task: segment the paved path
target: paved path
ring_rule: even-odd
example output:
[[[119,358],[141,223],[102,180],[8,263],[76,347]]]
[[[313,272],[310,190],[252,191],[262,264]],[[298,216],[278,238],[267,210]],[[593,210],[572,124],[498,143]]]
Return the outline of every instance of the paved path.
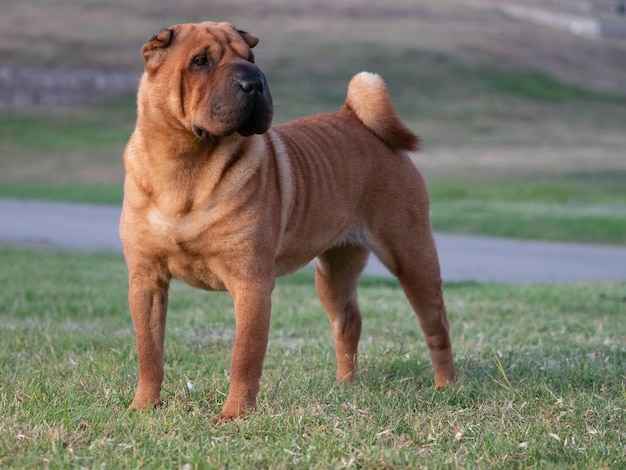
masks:
[[[435,234],[442,267],[442,274],[445,281],[462,281],[520,283],[545,282],[572,282],[626,280],[626,247],[522,241],[484,237],[475,237],[445,234]],[[121,246],[117,232],[120,207],[0,199],[0,243],[46,248],[91,252],[121,253]],[[372,256],[366,273],[378,275],[388,275],[387,270]]]

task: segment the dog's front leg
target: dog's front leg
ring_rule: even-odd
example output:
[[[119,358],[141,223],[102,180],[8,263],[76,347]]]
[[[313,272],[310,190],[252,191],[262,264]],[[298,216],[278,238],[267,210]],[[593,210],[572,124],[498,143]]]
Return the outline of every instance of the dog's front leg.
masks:
[[[263,362],[267,347],[270,316],[272,286],[245,285],[233,292],[236,322],[236,331],[230,373],[230,387],[226,402],[223,407],[222,411],[213,418],[213,423],[241,417],[248,411],[254,409],[262,372]]]
[[[129,304],[135,329],[139,366],[139,380],[135,396],[131,408],[143,409],[161,404],[160,391],[164,376],[163,362],[164,352],[164,341],[169,283],[162,280],[150,280],[140,276],[134,276],[131,273],[129,289]]]

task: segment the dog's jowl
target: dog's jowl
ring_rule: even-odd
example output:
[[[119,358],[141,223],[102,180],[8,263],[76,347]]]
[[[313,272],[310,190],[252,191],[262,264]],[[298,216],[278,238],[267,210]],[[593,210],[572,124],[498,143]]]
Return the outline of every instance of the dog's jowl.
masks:
[[[258,38],[222,22],[175,25],[160,32],[144,45],[145,70],[139,86],[137,123],[124,154],[126,173],[120,231],[129,272],[129,304],[135,328],[139,363],[139,380],[132,407],[141,409],[158,405],[163,378],[163,353],[169,283],[173,277],[205,290],[227,290],[234,299],[236,330],[230,373],[230,391],[217,421],[240,417],[255,406],[268,338],[271,293],[277,276],[291,273],[315,258],[315,286],[331,323],[337,362],[337,380],[348,381],[355,377],[361,320],[356,294],[359,277],[372,251],[399,280],[419,320],[432,359],[435,385],[443,388],[455,379],[447,315],[443,299],[439,262],[429,220],[429,200],[424,181],[406,152],[418,148],[418,138],[402,124],[393,110],[382,78],[366,72],[356,75],[349,84],[345,103],[340,111],[301,119],[272,128],[272,98],[264,74],[253,62]]]

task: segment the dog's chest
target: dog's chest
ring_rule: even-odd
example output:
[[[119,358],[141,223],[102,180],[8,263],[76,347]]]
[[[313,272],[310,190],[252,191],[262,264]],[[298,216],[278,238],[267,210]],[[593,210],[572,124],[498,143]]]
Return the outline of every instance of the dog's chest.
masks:
[[[155,206],[148,210],[147,219],[151,232],[155,238],[165,243],[177,245],[183,242],[192,241],[197,238],[203,227],[201,220],[196,214],[174,215],[164,211]]]
[[[148,212],[147,217],[150,229],[150,238],[163,262],[165,262],[169,271],[173,277],[183,281],[194,287],[210,290],[224,290],[224,284],[213,267],[216,263],[216,252],[219,252],[219,243],[216,239],[217,235],[209,216],[205,214],[191,213],[184,216],[169,216],[154,208]]]

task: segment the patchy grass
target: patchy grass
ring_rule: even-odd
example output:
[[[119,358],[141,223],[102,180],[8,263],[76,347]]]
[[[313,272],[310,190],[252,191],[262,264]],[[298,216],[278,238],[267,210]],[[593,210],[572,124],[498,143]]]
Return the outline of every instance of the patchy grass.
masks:
[[[148,467],[338,468],[342,467],[445,468],[453,467],[536,468],[613,468],[620,467],[626,447],[624,349],[626,303],[624,283],[520,286],[453,284],[445,288],[460,382],[441,393],[433,389],[430,363],[414,316],[395,281],[369,278],[362,281],[359,297],[364,317],[359,382],[350,386],[334,385],[334,358],[330,328],[315,295],[311,273],[302,273],[280,280],[274,293],[270,341],[258,410],[244,420],[217,427],[210,425],[210,417],[221,408],[228,388],[228,369],[234,332],[232,303],[227,294],[201,292],[173,284],[166,345],[165,407],[148,413],[128,413],[136,379],[137,367],[132,326],[126,305],[126,269],[120,257],[14,250],[1,250],[0,281],[7,287],[0,292],[0,406],[4,414],[0,429],[0,463],[2,467]]]

